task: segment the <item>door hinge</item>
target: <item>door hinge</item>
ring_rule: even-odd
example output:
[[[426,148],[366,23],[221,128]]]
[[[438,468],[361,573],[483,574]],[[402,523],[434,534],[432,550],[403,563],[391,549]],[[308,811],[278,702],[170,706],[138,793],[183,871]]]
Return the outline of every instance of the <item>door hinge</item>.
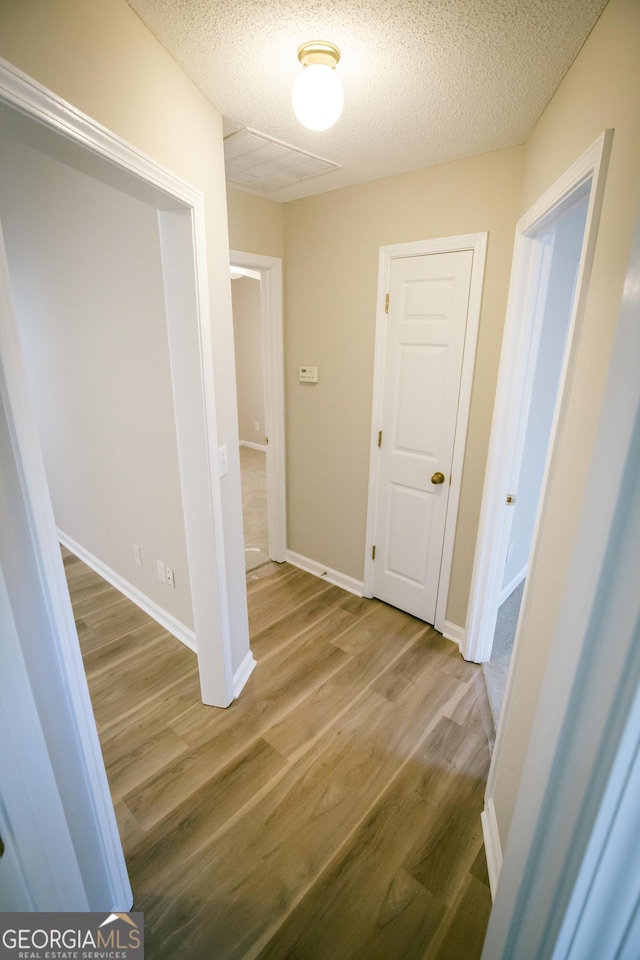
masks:
[[[381,447],[382,443],[382,430],[380,430],[378,434],[378,447]]]
[[[375,544],[372,548],[372,560],[375,560],[376,551],[376,547]]]
[[[264,441],[265,446],[268,446],[269,444],[269,438],[265,436]]]
[[[0,860],[4,854],[5,850],[4,842],[3,841],[1,835],[0,838]]]
[[[515,494],[507,494],[506,499],[506,504],[508,505],[512,505],[516,503],[516,499],[517,499]]]
[[[389,309],[390,294],[388,292],[385,296],[385,313],[387,313],[388,315]]]

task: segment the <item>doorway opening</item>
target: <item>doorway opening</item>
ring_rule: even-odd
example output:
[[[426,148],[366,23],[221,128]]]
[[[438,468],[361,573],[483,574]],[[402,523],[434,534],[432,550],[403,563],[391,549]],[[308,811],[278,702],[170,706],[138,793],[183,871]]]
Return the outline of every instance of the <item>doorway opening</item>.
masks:
[[[236,366],[241,473],[245,546],[245,568],[248,572],[269,561],[284,562],[286,558],[286,498],[284,396],[284,356],[282,302],[282,261],[278,258],[232,250],[230,256]]]
[[[553,468],[555,447],[564,414],[564,386],[572,372],[593,255],[612,134],[608,130],[569,169],[525,215],[517,225],[512,273],[489,451],[465,632],[461,648],[465,659],[481,663],[490,660],[500,604],[535,567],[535,545],[544,520],[546,477]],[[519,514],[521,551],[510,537],[520,499],[524,505]],[[544,322],[547,305],[551,311],[555,301],[566,321]],[[547,371],[542,358],[548,349],[555,355],[555,369]],[[560,269],[563,255],[574,262],[565,276]],[[523,591],[521,612],[527,607],[527,578]],[[528,456],[534,456],[536,468],[526,467]],[[527,425],[530,421],[532,433],[527,451]],[[557,299],[552,295],[555,284],[563,293]],[[532,440],[537,429],[537,444]]]
[[[242,496],[245,572],[250,572],[269,561],[269,542],[267,496],[267,434],[265,421],[263,341],[260,296],[260,272],[251,269],[231,266],[232,310],[233,314],[240,465]]]
[[[494,725],[498,724],[526,580],[543,480],[557,401],[573,306],[587,215],[590,186],[590,180],[576,190],[554,214],[551,221],[537,225],[528,236],[540,247],[540,272],[537,301],[525,375],[526,389],[520,436],[517,440],[519,451],[511,485],[514,491],[508,514],[510,525],[502,579],[498,601],[499,605],[490,660],[483,667]]]
[[[211,705],[226,706],[234,697],[230,650],[231,630],[227,613],[227,586],[224,570],[215,554],[222,546],[222,515],[218,476],[212,472],[206,449],[217,446],[211,364],[204,362],[203,346],[207,341],[207,292],[196,268],[197,247],[204,228],[201,196],[162,170],[155,181],[149,180],[154,166],[145,158],[143,169],[136,153],[104,131],[98,134],[90,119],[80,117],[75,121],[82,132],[77,143],[72,131],[62,137],[55,128],[51,115],[62,109],[54,99],[44,112],[34,107],[35,119],[8,103],[0,104],[0,120],[4,137],[17,140],[34,153],[52,159],[61,170],[68,169],[155,209],[157,242],[168,355],[170,363],[169,385],[172,400],[182,512],[179,523],[183,526],[191,592],[184,611],[193,615],[193,644],[197,649],[203,700]],[[26,420],[34,414],[23,363],[22,350],[16,340],[16,357],[12,360],[30,409],[20,409]],[[81,288],[83,276],[67,286],[70,299]],[[38,494],[46,498],[43,508],[50,509],[50,490]],[[177,634],[189,644],[190,630]],[[21,102],[29,103],[28,81]],[[16,430],[27,429],[18,418]],[[89,152],[86,143],[93,143],[94,149]]]

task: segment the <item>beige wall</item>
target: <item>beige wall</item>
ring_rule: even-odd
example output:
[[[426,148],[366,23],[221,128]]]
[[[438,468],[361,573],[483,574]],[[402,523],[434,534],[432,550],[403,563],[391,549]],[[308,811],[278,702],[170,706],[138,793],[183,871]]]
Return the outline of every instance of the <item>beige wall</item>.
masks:
[[[243,660],[248,645],[233,353],[233,343],[221,115],[199,91],[123,0],[4,0],[0,5],[0,55],[152,158],[202,191],[205,198],[208,266],[214,351],[211,360],[215,372],[219,442],[229,447],[229,476],[221,481],[226,546],[225,558],[234,644],[232,654],[234,671]]]
[[[285,204],[285,290],[289,548],[354,578],[363,579],[379,246],[484,231],[490,233],[467,449],[447,617],[453,622],[464,626],[504,317],[523,158],[521,148],[514,148],[308,198]],[[312,387],[297,382],[297,367],[303,364],[319,366],[319,383]]]
[[[548,656],[584,490],[584,481],[593,451],[594,437],[621,299],[623,283],[640,195],[640,5],[636,0],[611,0],[568,74],[526,143],[524,186],[520,212],[525,211],[607,127],[615,130],[593,267],[574,375],[570,384],[568,409],[561,433],[557,463],[549,483],[547,512],[538,546],[536,576],[530,591],[530,608],[522,630],[515,666],[511,703],[505,719],[504,736],[494,757],[493,796],[502,846],[506,842],[544,670],[550,666]]]
[[[284,204],[227,188],[227,204],[229,224],[229,245],[231,249],[239,251],[274,257],[282,259],[284,255]]]

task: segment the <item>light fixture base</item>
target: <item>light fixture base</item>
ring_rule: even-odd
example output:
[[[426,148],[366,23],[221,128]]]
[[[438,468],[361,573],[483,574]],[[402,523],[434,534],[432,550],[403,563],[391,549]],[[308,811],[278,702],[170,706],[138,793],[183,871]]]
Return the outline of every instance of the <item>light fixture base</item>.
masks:
[[[297,55],[299,60],[303,66],[308,66],[312,64],[322,64],[334,68],[339,61],[341,56],[339,48],[335,45],[329,42],[323,41],[312,41],[303,44],[298,48]]]

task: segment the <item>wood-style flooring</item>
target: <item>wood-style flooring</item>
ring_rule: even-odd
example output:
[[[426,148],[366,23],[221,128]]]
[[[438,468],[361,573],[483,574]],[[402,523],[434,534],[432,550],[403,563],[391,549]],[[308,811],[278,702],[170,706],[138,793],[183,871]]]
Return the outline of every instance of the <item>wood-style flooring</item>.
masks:
[[[479,822],[493,732],[481,668],[463,661],[456,647],[426,624],[379,602],[360,599],[288,565],[268,564],[247,577],[252,646],[258,665],[239,699],[226,711],[201,705],[195,656],[73,556],[64,558],[93,705],[135,899],[133,909],[144,911],[147,960],[251,960],[473,960],[480,955],[491,903]]]

